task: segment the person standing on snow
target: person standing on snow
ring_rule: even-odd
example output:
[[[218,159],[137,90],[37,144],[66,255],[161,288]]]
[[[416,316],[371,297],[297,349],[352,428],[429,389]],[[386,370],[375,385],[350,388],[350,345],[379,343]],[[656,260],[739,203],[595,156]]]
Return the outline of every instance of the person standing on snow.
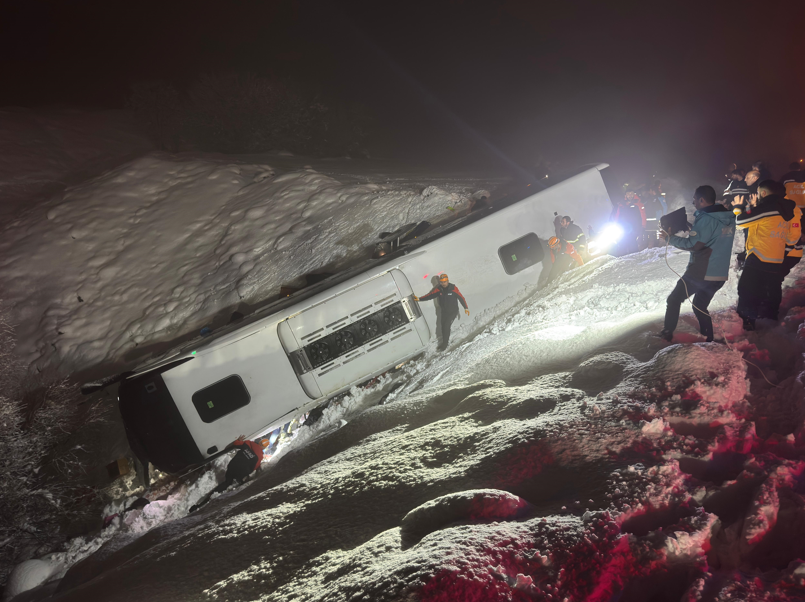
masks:
[[[637,252],[641,249],[641,245],[644,238],[644,229],[646,225],[645,209],[637,194],[631,191],[626,193],[623,200],[619,201],[612,214],[611,221],[618,223],[623,229],[624,233],[614,254],[620,256]]]
[[[564,243],[570,243],[583,258],[587,256],[587,247],[586,236],[581,228],[573,222],[570,216],[564,216],[561,220],[560,225],[561,225],[559,238]]]
[[[644,207],[646,215],[646,236],[649,248],[656,246],[660,218],[667,212],[667,205],[661,191],[661,182],[657,180],[652,183],[645,198]]]
[[[713,341],[713,325],[708,306],[716,292],[721,289],[728,278],[735,227],[733,213],[721,204],[717,204],[715,190],[709,186],[701,186],[694,191],[693,204],[696,209],[694,216],[694,222],[688,237],[680,237],[661,230],[659,236],[671,246],[692,252],[685,272],[668,298],[664,324],[660,337],[670,342],[678,322],[681,304],[692,295],[694,311],[699,323],[701,333],[708,342]]]
[[[547,285],[573,266],[573,262],[580,266],[584,264],[582,257],[576,251],[573,245],[567,242],[562,242],[558,237],[551,237],[548,242],[551,256],[552,265],[551,270],[546,280],[542,286]]]
[[[439,299],[440,313],[441,341],[438,347],[440,351],[446,349],[449,341],[452,322],[457,318],[459,314],[458,305],[461,304],[467,316],[470,315],[467,302],[463,295],[455,285],[449,282],[448,275],[443,273],[439,278],[439,284],[428,293],[420,297],[414,297],[414,301],[425,301]]]
[[[242,434],[238,439],[227,446],[224,451],[239,448],[237,452],[227,466],[225,480],[197,503],[190,508],[188,512],[193,512],[206,504],[214,493],[223,493],[236,482],[240,484],[253,472],[258,469],[264,456],[264,451],[270,444],[270,439],[258,439],[254,441],[247,441]]]
[[[736,215],[736,227],[747,231],[746,246],[746,259],[741,277],[738,284],[738,296],[737,313],[742,318],[745,330],[754,330],[756,318],[767,318],[777,321],[777,315],[772,313],[776,290],[781,284],[779,277],[786,254],[786,244],[789,233],[788,223],[794,218],[796,203],[784,197],[785,189],[783,185],[771,180],[765,180],[758,185],[757,204],[751,208],[751,212],[741,207]]]
[[[722,194],[723,199],[723,203],[726,207],[731,208],[733,204],[734,197],[748,195],[749,193],[744,180],[745,174],[740,169],[733,169],[729,175],[730,177],[729,182]]]

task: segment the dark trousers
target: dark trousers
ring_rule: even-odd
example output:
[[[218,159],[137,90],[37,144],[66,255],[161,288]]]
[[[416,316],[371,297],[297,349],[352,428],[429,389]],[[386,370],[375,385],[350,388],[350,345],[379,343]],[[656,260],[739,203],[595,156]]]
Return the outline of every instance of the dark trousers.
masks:
[[[569,255],[562,253],[558,253],[551,267],[551,270],[545,284],[548,284],[560,276],[574,265],[575,263],[574,259]]]
[[[698,320],[701,334],[705,336],[707,340],[713,340],[713,329],[712,320],[708,310],[708,306],[716,292],[722,288],[724,281],[710,281],[698,280],[683,276],[667,299],[667,305],[664,326],[665,331],[673,333],[678,323],[681,304],[691,295],[693,295],[692,303],[694,307],[694,313]]]
[[[775,309],[772,317],[772,305],[774,301],[775,290],[781,288],[780,270],[772,271],[767,271],[760,269],[747,262],[742,272],[738,285],[738,296],[737,313],[743,319],[745,328],[754,328],[755,320],[759,318],[777,319]]]
[[[456,313],[442,310],[440,318],[441,337],[440,348],[446,348],[449,342],[451,330],[451,326],[459,314]]]
[[[771,319],[778,320],[779,314],[779,309],[782,299],[782,283],[785,278],[801,259],[800,257],[787,257],[783,260],[782,271],[778,276],[778,283],[770,290],[770,297],[768,301],[769,307],[769,315]]]
[[[215,492],[224,492],[236,482],[239,484],[251,474],[255,469],[255,458],[250,458],[238,451],[227,466],[225,480],[214,489]]]

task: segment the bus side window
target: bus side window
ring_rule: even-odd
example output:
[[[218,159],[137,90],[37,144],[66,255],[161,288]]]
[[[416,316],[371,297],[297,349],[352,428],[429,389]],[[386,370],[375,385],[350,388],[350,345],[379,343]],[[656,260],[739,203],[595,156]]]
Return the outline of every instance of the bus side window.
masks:
[[[237,375],[232,375],[194,393],[192,397],[192,401],[204,423],[210,423],[245,406],[250,403],[250,396],[241,378]]]
[[[544,254],[541,242],[535,233],[528,233],[528,234],[499,248],[498,254],[500,259],[507,274],[513,275],[525,269],[541,262]]]

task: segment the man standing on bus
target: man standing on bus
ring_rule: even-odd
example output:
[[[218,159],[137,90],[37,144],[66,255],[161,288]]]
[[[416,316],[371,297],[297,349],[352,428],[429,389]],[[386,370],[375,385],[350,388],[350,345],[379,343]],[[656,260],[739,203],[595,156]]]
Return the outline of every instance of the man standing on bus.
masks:
[[[414,297],[414,301],[423,301],[439,299],[440,313],[441,341],[438,347],[440,351],[446,349],[449,342],[451,326],[453,321],[458,317],[459,313],[458,304],[462,305],[467,316],[471,315],[466,300],[462,294],[456,286],[449,282],[448,274],[442,273],[439,278],[439,284],[431,291],[427,294],[420,297]]]

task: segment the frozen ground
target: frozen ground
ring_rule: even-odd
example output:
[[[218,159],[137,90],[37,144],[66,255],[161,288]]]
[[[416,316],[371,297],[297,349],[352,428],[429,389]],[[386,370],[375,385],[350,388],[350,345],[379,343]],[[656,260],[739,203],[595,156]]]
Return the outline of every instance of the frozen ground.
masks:
[[[805,361],[805,265],[787,280],[782,324],[746,335],[734,313],[736,276],[714,299],[717,333],[726,335],[729,345],[699,343],[688,305],[673,345],[653,337],[676,277],[665,263],[664,250],[649,250],[623,259],[604,257],[570,273],[548,291],[521,290],[512,310],[497,318],[492,311],[477,331],[460,321],[453,346],[443,355],[431,349],[424,357],[333,403],[315,425],[304,428],[263,466],[255,479],[188,516],[186,510],[216,483],[227,458],[167,488],[146,492],[152,503],[117,519],[105,531],[67,542],[63,551],[19,567],[14,592],[50,580],[19,599],[72,601],[419,601],[488,600],[649,601],[805,600]],[[294,276],[352,259],[393,216],[399,223],[446,215],[474,189],[491,185],[479,179],[381,175],[354,167],[299,166],[287,157],[242,160],[150,154],[74,188],[22,217],[4,232],[0,278],[29,340],[26,354],[37,366],[72,369],[121,360],[137,344],[145,347],[178,330],[197,326],[242,297],[250,300]],[[681,272],[687,255],[672,252],[669,265]],[[116,501],[106,512],[116,513],[134,498]]]

